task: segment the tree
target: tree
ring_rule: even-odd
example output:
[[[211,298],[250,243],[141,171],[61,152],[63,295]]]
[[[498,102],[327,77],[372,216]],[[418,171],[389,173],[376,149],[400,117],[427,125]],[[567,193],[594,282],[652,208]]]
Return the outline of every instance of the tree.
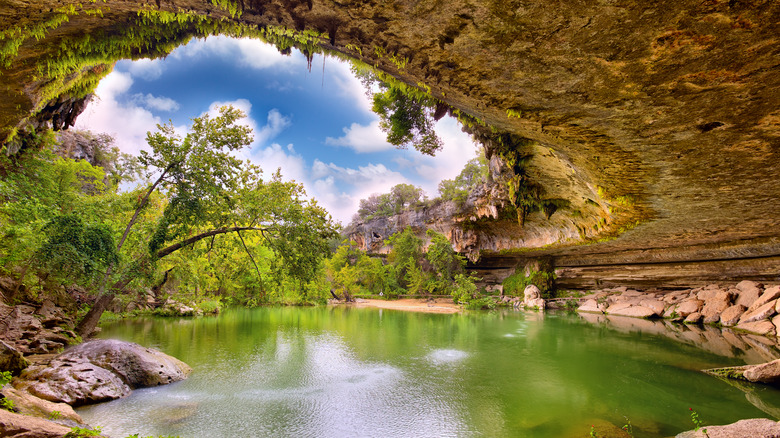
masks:
[[[399,148],[413,147],[424,154],[433,155],[442,148],[442,142],[434,130],[434,123],[445,115],[449,107],[421,90],[393,80],[381,80],[374,70],[360,68],[353,66],[353,72],[363,84],[366,90],[366,94],[373,99],[372,109],[380,118],[380,129],[387,134],[387,141]]]
[[[391,198],[394,205],[396,214],[413,205],[419,202],[423,199],[424,193],[422,189],[409,184],[402,184],[395,185],[391,190]]]
[[[257,275],[261,275],[250,249],[243,238],[242,232],[259,232],[264,245],[274,251],[273,270],[303,282],[313,276],[319,268],[320,260],[329,250],[327,241],[337,234],[331,218],[316,202],[307,200],[302,186],[293,182],[283,182],[278,171],[269,182],[262,181],[260,169],[238,159],[230,153],[252,142],[251,131],[237,122],[244,115],[231,107],[222,107],[216,117],[205,115],[194,119],[189,132],[182,138],[177,136],[171,124],[158,126],[158,132],[146,134],[151,151],[142,153],[140,161],[150,168],[150,176],[156,175],[156,179],[141,197],[117,245],[119,252],[154,191],[164,188],[168,202],[148,243],[149,263],[154,264],[159,260],[204,240],[227,234],[239,236],[243,248],[254,264]],[[91,332],[114,294],[132,280],[134,272],[128,268],[109,291],[101,290],[98,300],[79,325],[78,330],[82,336]],[[105,280],[112,272],[110,265]]]
[[[47,237],[46,241],[36,253],[35,257],[38,265],[49,273],[76,283],[87,284],[95,280],[96,275],[109,266],[117,262],[117,256],[115,242],[111,231],[106,225],[87,225],[77,216],[71,214],[54,217],[42,230]]]
[[[409,226],[401,232],[393,234],[385,243],[393,247],[388,255],[388,262],[393,266],[397,282],[402,287],[408,287],[412,280],[412,274],[419,269],[418,265],[423,256],[422,248],[423,240],[417,237]]]
[[[465,258],[456,252],[447,238],[442,234],[430,229],[425,232],[431,240],[426,253],[426,258],[440,278],[447,282],[452,281],[455,275],[463,272],[466,263]]]
[[[447,201],[454,201],[462,205],[466,200],[470,192],[486,181],[488,174],[487,160],[483,156],[479,156],[469,161],[461,172],[455,179],[449,180],[442,180],[439,184],[438,188],[441,199]]]

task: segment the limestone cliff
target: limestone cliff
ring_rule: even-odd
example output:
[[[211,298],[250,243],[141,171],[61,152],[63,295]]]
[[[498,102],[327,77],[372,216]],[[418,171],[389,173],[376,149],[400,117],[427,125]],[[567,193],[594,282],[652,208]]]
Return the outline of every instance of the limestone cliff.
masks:
[[[162,55],[191,36],[215,33],[262,36],[288,50],[293,42],[308,52],[324,49],[374,65],[405,82],[429,90],[432,96],[467,114],[488,131],[528,139],[536,152],[524,170],[546,199],[565,199],[571,206],[543,221],[533,215],[521,230],[499,222],[488,225],[476,244],[492,251],[519,244],[527,248],[519,254],[483,252],[479,267],[496,272],[512,268],[526,257],[549,256],[573,284],[588,285],[598,277],[630,281],[692,279],[703,281],[736,277],[775,278],[780,270],[780,178],[780,13],[780,3],[773,0],[548,1],[528,0],[379,1],[307,0],[195,0],[143,2],[109,0],[105,3],[2,0],[0,6],[2,85],[0,89],[0,138],[46,119],[47,106],[67,122],[83,97],[116,59]],[[473,235],[457,237],[467,252]]]

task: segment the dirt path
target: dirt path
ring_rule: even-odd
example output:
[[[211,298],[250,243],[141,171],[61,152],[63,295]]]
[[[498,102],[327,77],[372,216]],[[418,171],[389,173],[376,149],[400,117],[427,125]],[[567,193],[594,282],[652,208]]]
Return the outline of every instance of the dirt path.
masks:
[[[368,299],[357,299],[357,302],[350,304],[355,307],[372,307],[397,310],[432,313],[458,313],[461,309],[458,305],[454,304],[451,298],[436,298],[434,299],[408,299],[390,300]]]

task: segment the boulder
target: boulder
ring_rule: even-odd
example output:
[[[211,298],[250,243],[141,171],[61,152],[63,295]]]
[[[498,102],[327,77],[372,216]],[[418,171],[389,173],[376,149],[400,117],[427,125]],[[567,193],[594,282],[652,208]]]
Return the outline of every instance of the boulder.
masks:
[[[624,301],[620,301],[613,304],[612,304],[607,308],[605,313],[610,314],[616,314],[621,311],[629,308],[633,305],[631,303]]]
[[[579,312],[602,313],[606,310],[606,304],[600,304],[594,299],[589,299],[576,310]]]
[[[735,287],[739,292],[739,296],[737,300],[736,304],[740,304],[745,306],[749,308],[753,303],[760,296],[762,289],[762,285],[753,281],[748,280],[744,280],[736,285]]]
[[[731,293],[726,291],[716,291],[718,292],[706,301],[704,306],[701,311],[704,318],[703,322],[707,324],[716,323],[720,320],[721,313],[730,306],[733,297]]]
[[[3,437],[24,438],[61,438],[70,432],[71,428],[43,419],[30,416],[13,413],[0,409],[0,429]]]
[[[766,418],[760,418],[758,419],[747,419],[738,421],[729,425],[717,426],[706,426],[706,435],[702,429],[695,431],[692,430],[678,434],[675,438],[744,438],[748,437],[753,438],[776,438],[780,437],[780,423]]]
[[[775,333],[775,329],[774,325],[771,321],[765,320],[761,320],[759,321],[749,322],[745,323],[741,323],[735,326],[736,329],[742,330],[753,333],[761,335],[771,335]]]
[[[700,312],[696,312],[689,314],[684,320],[685,325],[686,324],[698,324],[702,322],[703,316]]]
[[[743,377],[752,382],[771,384],[776,384],[780,383],[780,359],[766,363],[747,367],[743,373]]]
[[[545,307],[545,300],[541,296],[541,292],[539,288],[532,284],[527,286],[524,290],[524,296],[523,305],[527,307],[542,309],[546,308]]]
[[[645,307],[651,309],[655,312],[656,316],[662,316],[664,312],[665,306],[663,301],[652,299],[646,299],[639,302],[640,306]]]
[[[28,361],[23,356],[18,350],[4,342],[0,340],[0,371],[10,371],[13,375],[17,375],[29,365]]]
[[[524,288],[524,300],[527,301],[534,299],[542,298],[541,297],[541,293],[540,289],[536,286],[532,284],[529,285]]]
[[[622,308],[612,312],[608,309],[607,313],[611,315],[625,316],[639,318],[650,318],[657,317],[658,315],[655,310],[642,306],[629,306],[631,307]],[[611,309],[616,306],[611,306],[610,309]]]
[[[532,299],[524,301],[524,305],[525,307],[534,308],[541,310],[545,309],[546,305],[545,299],[541,298],[535,298],[537,299]]]
[[[168,300],[163,306],[163,310],[165,314],[175,316],[193,316],[197,313],[196,309],[179,302],[171,300]]]
[[[708,288],[706,289],[701,291],[697,293],[696,298],[702,301],[706,301],[714,299],[717,295],[724,291],[721,290],[717,288],[711,289],[713,288]]]
[[[105,369],[88,362],[65,361],[54,359],[49,366],[32,366],[21,377],[26,380],[20,387],[35,396],[51,402],[64,403],[77,406],[108,401],[130,395],[131,388],[126,384],[115,374]]]
[[[689,299],[683,301],[679,303],[675,310],[680,317],[686,317],[691,314],[699,312],[703,304],[703,302],[697,299]]]
[[[761,306],[749,309],[740,317],[739,324],[752,322],[767,319],[776,314],[775,306],[777,300],[772,300],[774,301],[766,302]]]
[[[723,310],[720,316],[720,323],[725,326],[733,326],[737,324],[740,318],[744,313],[748,309],[743,305],[735,304]]]
[[[8,385],[0,391],[5,397],[13,401],[17,412],[21,414],[46,418],[50,417],[53,412],[58,412],[58,418],[73,421],[80,424],[84,423],[83,419],[76,413],[70,405],[63,403],[57,403],[48,401],[35,396],[25,391],[20,390]]]
[[[760,307],[771,301],[777,300],[780,296],[780,286],[776,286],[767,289],[760,296],[752,305],[748,307],[748,312],[752,310]]]
[[[80,405],[105,401],[125,396],[134,388],[161,385],[185,379],[192,369],[182,362],[157,350],[145,348],[137,344],[114,340],[97,340],[87,342],[71,348],[54,358],[48,366],[32,366],[22,377],[28,381],[24,386],[28,392],[45,400]]]

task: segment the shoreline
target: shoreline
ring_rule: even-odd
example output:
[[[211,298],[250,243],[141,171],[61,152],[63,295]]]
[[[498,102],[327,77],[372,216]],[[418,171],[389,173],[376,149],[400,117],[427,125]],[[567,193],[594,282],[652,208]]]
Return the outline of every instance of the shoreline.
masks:
[[[406,298],[396,300],[366,299],[358,298],[355,302],[349,303],[338,302],[334,305],[346,305],[358,308],[375,308],[425,313],[434,313],[451,314],[461,312],[462,308],[453,302],[452,298],[444,297],[426,299]]]

